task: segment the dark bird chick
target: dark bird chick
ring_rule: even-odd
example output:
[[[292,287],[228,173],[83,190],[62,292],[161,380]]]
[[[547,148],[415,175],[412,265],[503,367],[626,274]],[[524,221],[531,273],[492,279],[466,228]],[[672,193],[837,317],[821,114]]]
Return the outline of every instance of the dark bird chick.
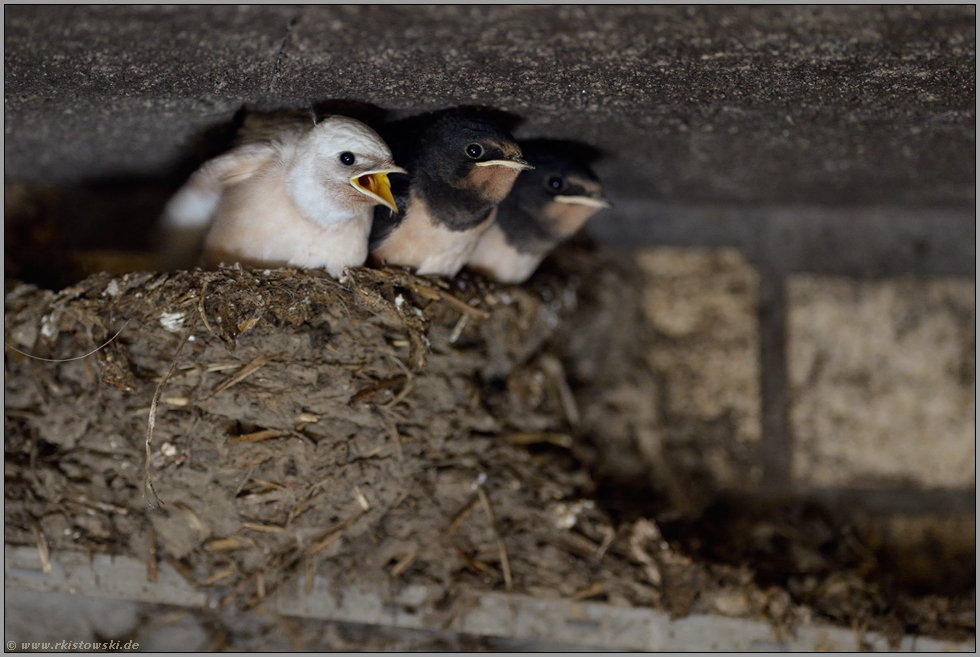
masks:
[[[398,209],[397,214],[384,209],[375,212],[370,244],[371,258],[375,264],[403,265],[414,268],[418,274],[456,275],[466,262],[482,235],[494,221],[497,206],[508,194],[521,171],[529,168],[516,141],[492,113],[475,109],[458,108],[395,122],[384,127],[380,132],[392,149],[396,163],[407,170],[407,175],[391,175],[392,190]]]
[[[520,283],[530,277],[547,254],[562,241],[570,237],[582,227],[586,221],[600,209],[611,207],[603,192],[602,184],[586,162],[595,157],[595,151],[572,142],[536,140],[521,143],[524,156],[535,169],[521,174],[509,196],[499,206],[495,223],[484,233],[466,265],[501,282]]]

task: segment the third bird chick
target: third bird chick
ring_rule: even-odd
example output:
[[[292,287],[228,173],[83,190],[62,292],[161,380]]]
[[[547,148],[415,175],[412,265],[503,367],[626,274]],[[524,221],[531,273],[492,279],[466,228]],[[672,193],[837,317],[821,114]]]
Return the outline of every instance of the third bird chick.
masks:
[[[601,209],[612,207],[604,195],[602,184],[587,163],[589,157],[578,143],[547,140],[521,141],[524,156],[535,169],[521,174],[508,198],[500,204],[495,222],[482,236],[467,264],[470,268],[505,283],[521,283],[532,275],[546,255],[558,244],[578,231],[591,216]]]

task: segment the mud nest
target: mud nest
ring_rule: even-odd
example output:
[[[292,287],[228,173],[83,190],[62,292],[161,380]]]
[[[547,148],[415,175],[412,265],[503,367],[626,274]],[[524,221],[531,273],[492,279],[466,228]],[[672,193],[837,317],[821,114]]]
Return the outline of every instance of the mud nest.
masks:
[[[650,520],[617,528],[593,502],[591,479],[571,453],[575,403],[553,348],[556,330],[567,310],[568,291],[496,287],[471,277],[450,283],[389,270],[354,270],[342,284],[317,271],[226,271],[91,277],[56,294],[20,284],[7,292],[6,342],[35,356],[60,360],[98,349],[87,358],[59,363],[40,362],[8,349],[6,361],[6,543],[131,555],[146,560],[150,580],[160,559],[172,563],[193,585],[212,589],[223,605],[254,606],[297,572],[326,576],[340,586],[405,583],[433,585],[449,599],[463,586],[655,606],[686,615],[712,587],[705,570],[670,550]],[[759,592],[750,606],[764,611],[770,598]],[[744,585],[751,574],[731,568]]]
[[[449,621],[463,592],[497,590],[658,608],[676,617],[696,612],[769,619],[778,629],[809,621],[818,605],[800,605],[780,586],[759,587],[748,566],[712,564],[686,557],[650,517],[611,518],[598,504],[587,467],[597,447],[582,436],[593,427],[622,421],[616,409],[598,409],[605,380],[570,381],[565,372],[608,350],[601,313],[617,318],[633,292],[626,268],[611,266],[595,277],[596,254],[569,250],[564,273],[543,272],[527,287],[499,286],[466,274],[453,282],[414,276],[396,269],[355,269],[341,283],[318,271],[225,269],[209,272],[97,274],[56,293],[19,282],[7,283],[5,306],[5,543],[37,546],[43,558],[52,549],[129,555],[145,561],[150,582],[163,560],[227,608],[251,609],[297,575],[326,577],[336,588],[426,585]],[[851,611],[837,619],[900,636],[907,631],[946,631],[951,622],[935,619],[952,610],[934,609],[932,622],[896,622],[893,611],[885,619],[872,597],[847,591]],[[625,360],[649,338],[626,317],[608,340],[640,346],[618,351]],[[602,370],[627,380],[636,363],[606,361]]]

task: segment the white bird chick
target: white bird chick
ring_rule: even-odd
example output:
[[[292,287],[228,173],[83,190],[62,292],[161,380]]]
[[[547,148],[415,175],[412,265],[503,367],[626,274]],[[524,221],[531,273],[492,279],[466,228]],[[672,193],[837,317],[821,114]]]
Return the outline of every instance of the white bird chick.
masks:
[[[210,224],[200,264],[211,268],[223,262],[255,266],[290,266],[326,269],[333,277],[340,277],[346,268],[365,264],[375,205],[384,205],[397,212],[387,174],[405,171],[395,165],[389,148],[375,132],[362,122],[343,116],[330,116],[315,125],[283,124],[261,142],[244,144],[202,165],[169,202],[164,212],[163,225],[168,236],[170,265],[180,262],[180,253],[175,253],[175,235],[199,232]]]

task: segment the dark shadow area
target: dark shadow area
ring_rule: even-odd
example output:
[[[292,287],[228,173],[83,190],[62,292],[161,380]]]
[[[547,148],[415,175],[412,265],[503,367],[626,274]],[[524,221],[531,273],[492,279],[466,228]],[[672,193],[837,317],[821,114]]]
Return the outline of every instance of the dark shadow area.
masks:
[[[811,606],[818,614],[836,622],[872,615],[908,633],[923,632],[933,623],[972,613],[976,576],[975,540],[966,532],[937,534],[934,528],[887,536],[890,517],[866,514],[860,507],[831,506],[821,501],[793,495],[777,496],[729,492],[720,494],[697,516],[679,516],[665,495],[641,483],[607,479],[597,484],[596,501],[619,523],[627,523],[643,517],[656,517],[664,538],[679,551],[701,562],[749,568],[760,587],[781,586],[796,603]]]
[[[494,122],[506,130],[513,133],[525,122],[525,118],[516,113],[500,109],[496,107],[487,105],[460,105],[425,112],[409,111],[392,111],[387,118],[393,123],[397,123],[398,127],[407,131],[416,130],[445,115],[460,112],[476,116],[482,116]],[[376,127],[371,122],[367,124]]]
[[[523,139],[519,142],[525,151],[534,151],[546,153],[591,165],[600,160],[609,158],[612,154],[592,145],[580,141],[572,140],[540,139]]]
[[[374,104],[348,99],[326,99],[312,103],[312,111],[316,114],[318,122],[323,117],[335,114],[350,117],[358,120],[376,130],[390,119],[390,111]]]
[[[797,496],[768,496],[728,493],[718,497],[698,518],[664,523],[663,530],[701,558],[722,563],[751,565],[761,586],[781,585],[805,602],[816,588],[807,578],[824,579],[844,573],[868,583],[918,596],[927,595],[965,596],[974,588],[976,576],[975,551],[942,544],[927,533],[922,542],[929,546],[929,555],[918,555],[907,547],[879,545],[868,518],[857,514],[857,509],[835,508],[821,502]],[[928,570],[916,563],[923,556],[929,561]]]

